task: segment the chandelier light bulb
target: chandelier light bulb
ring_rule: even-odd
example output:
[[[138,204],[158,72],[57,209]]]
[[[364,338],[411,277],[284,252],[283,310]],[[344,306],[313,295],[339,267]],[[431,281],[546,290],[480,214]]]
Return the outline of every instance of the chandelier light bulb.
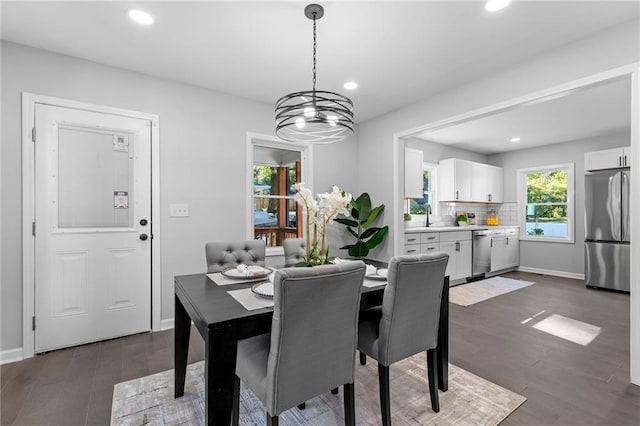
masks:
[[[315,116],[316,114],[316,112],[314,108],[312,107],[307,107],[305,108],[304,109],[304,116],[310,118]]]
[[[334,115],[332,115],[327,117],[327,122],[332,126],[336,126],[338,121],[338,117]]]
[[[295,121],[295,126],[299,129],[301,129],[305,127],[306,123],[304,118],[302,117],[298,117]]]

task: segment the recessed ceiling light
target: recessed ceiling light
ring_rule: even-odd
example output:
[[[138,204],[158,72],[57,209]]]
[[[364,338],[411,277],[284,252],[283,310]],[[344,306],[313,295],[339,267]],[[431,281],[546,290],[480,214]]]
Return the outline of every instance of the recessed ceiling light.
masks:
[[[517,142],[518,142],[522,139],[519,137],[514,137],[510,139],[510,142],[514,143]]]
[[[488,0],[486,4],[485,3],[485,8],[487,11],[494,12],[503,9],[510,4],[511,0]]]
[[[343,85],[344,89],[349,90],[355,90],[358,86],[359,85],[355,82],[351,81],[349,82],[347,82]]]
[[[154,20],[154,18],[148,13],[144,11],[135,9],[134,10],[130,10],[128,14],[131,19],[136,22],[143,25],[149,25],[153,24]]]

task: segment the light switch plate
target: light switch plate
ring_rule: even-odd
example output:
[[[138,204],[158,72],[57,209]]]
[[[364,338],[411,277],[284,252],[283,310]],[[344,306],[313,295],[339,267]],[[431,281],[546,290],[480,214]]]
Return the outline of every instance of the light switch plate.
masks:
[[[188,217],[189,215],[189,208],[188,204],[170,204],[170,217]]]

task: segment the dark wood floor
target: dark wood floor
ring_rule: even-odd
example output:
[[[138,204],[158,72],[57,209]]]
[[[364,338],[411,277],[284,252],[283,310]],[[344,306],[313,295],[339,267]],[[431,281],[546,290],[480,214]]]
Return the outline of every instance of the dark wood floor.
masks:
[[[527,397],[527,401],[502,423],[508,425],[640,425],[640,387],[629,384],[629,295],[585,289],[581,281],[516,272],[505,276],[534,281],[538,284],[469,307],[451,306],[451,362],[467,370]],[[48,353],[20,362],[3,365],[1,369],[1,425],[59,424],[63,425],[108,424],[110,419],[112,392],[115,383],[173,368],[173,331],[132,336]],[[603,332],[586,348],[531,328],[536,321],[552,314],[559,314],[601,327]],[[191,340],[190,363],[202,359],[204,354],[202,339],[195,332]],[[521,321],[543,310],[547,311],[524,326]]]

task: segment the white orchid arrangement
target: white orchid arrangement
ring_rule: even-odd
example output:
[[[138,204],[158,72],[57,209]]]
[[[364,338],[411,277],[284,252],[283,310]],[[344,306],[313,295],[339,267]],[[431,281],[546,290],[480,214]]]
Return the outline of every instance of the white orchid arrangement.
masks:
[[[330,221],[340,214],[349,215],[349,207],[353,196],[334,185],[331,193],[317,194],[317,201],[313,196],[312,191],[304,186],[304,183],[296,183],[293,187],[296,192],[294,198],[296,202],[304,208],[304,216],[306,241],[305,242],[306,255],[304,265],[309,266],[319,265],[330,263],[332,259],[329,256],[329,252],[326,240],[326,228]]]

